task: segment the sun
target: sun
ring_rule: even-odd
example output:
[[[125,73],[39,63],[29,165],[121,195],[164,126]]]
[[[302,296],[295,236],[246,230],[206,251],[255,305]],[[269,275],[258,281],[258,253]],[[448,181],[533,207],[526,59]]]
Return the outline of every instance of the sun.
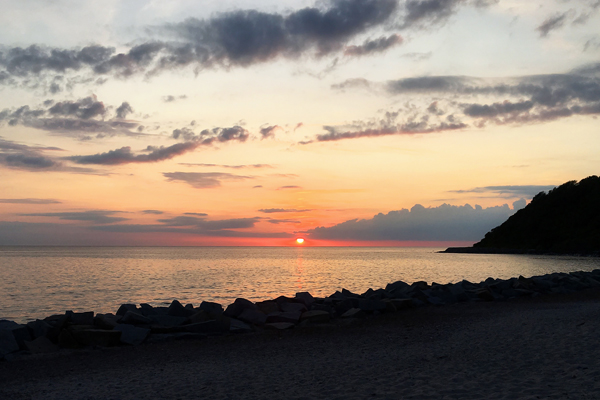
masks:
[[[304,239],[302,238],[297,238],[296,240],[297,244],[302,244],[304,243]]]

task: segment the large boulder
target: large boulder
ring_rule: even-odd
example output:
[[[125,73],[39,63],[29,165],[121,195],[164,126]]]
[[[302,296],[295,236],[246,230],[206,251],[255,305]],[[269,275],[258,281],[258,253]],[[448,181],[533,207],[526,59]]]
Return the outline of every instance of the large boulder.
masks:
[[[206,335],[218,335],[228,333],[230,330],[230,322],[229,318],[220,318],[222,319],[203,322],[192,324],[184,325],[178,328],[179,332],[183,332],[198,333]]]
[[[258,307],[252,302],[246,299],[241,298],[237,298],[234,302],[228,306],[224,313],[226,316],[236,318],[246,309],[256,310]]]
[[[32,341],[25,342],[26,347],[32,354],[49,353],[54,352],[58,350],[58,346],[53,343],[48,338],[44,336],[40,336]]]
[[[192,308],[187,308],[182,305],[178,300],[173,300],[169,307],[168,308],[168,315],[170,316],[181,317],[189,317],[194,314],[193,306]]]
[[[16,340],[11,330],[0,329],[0,359],[11,353],[15,352],[19,350],[19,345]]]
[[[208,302],[204,301],[200,304],[199,309],[203,311],[204,311],[210,315],[219,316],[223,314],[224,310],[221,304],[213,302]]]
[[[277,323],[281,322],[297,324],[301,316],[300,312],[294,311],[296,312],[278,312],[267,315],[266,323]]]
[[[315,302],[315,298],[308,292],[299,292],[295,294],[295,299],[296,299],[301,302],[308,308]]]
[[[128,310],[122,318],[121,318],[120,322],[124,324],[139,325],[147,325],[152,323],[153,321],[152,319],[136,312],[129,311]]]
[[[190,318],[173,316],[168,315],[154,314],[149,317],[150,321],[151,321],[151,325],[155,326],[168,327],[176,327],[185,324]]]
[[[5,320],[0,320],[0,331],[6,331],[11,333],[16,341],[20,349],[26,349],[25,341],[31,341],[32,338],[26,325],[21,325],[13,321]]]
[[[121,332],[117,330],[89,329],[84,329],[80,330],[75,330],[71,332],[76,341],[82,345],[87,346],[94,346],[107,347],[116,346],[120,343]]]
[[[310,323],[326,323],[330,321],[331,316],[329,312],[317,310],[310,310],[312,311],[307,311],[302,314],[300,318],[301,321],[307,321]]]
[[[68,322],[74,325],[93,325],[94,321],[94,312],[81,312],[65,311],[68,318]]]
[[[134,304],[122,304],[119,308],[116,313],[117,316],[124,316],[128,311],[137,312],[138,312],[137,306]]]
[[[267,319],[267,315],[258,310],[246,309],[236,318],[244,322],[256,325],[263,325]]]
[[[120,342],[131,345],[138,345],[144,342],[150,333],[150,329],[137,327],[132,325],[126,324],[118,324],[114,329],[117,331],[121,332],[120,338]]]
[[[38,320],[28,322],[27,326],[31,335],[34,340],[40,337],[46,337],[55,342],[57,338],[60,331],[49,324],[45,321],[37,319]]]

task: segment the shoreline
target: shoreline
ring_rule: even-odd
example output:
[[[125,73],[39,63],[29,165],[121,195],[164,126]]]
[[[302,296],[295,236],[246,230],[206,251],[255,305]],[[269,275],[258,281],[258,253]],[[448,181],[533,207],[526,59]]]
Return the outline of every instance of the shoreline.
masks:
[[[597,375],[600,370],[600,351],[595,344],[600,323],[600,288],[592,288],[569,294],[542,295],[503,302],[464,302],[441,307],[426,307],[357,320],[347,324],[314,326],[282,331],[263,331],[255,334],[213,337],[203,340],[179,341],[115,348],[87,349],[32,356],[0,364],[0,396],[13,399],[78,398],[207,398],[222,399],[233,398],[264,399],[268,398],[315,399],[337,398],[362,399],[369,397],[394,399],[463,398],[515,399],[544,398],[594,398],[600,389]]]
[[[600,252],[565,253],[545,251],[538,251],[534,249],[514,249],[494,248],[472,247],[450,247],[438,253],[463,254],[505,254],[512,255],[510,254],[523,255],[538,255],[561,256],[588,257],[600,257]]]

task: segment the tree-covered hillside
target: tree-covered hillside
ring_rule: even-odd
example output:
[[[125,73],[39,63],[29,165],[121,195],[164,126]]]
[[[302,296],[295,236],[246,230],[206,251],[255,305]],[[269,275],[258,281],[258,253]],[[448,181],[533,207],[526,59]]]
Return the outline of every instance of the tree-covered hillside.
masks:
[[[516,213],[501,225],[488,232],[482,240],[474,245],[475,250],[511,250],[556,253],[595,253],[600,252],[600,176],[591,176],[578,182],[570,181],[546,193],[541,192],[535,196],[529,205]]]

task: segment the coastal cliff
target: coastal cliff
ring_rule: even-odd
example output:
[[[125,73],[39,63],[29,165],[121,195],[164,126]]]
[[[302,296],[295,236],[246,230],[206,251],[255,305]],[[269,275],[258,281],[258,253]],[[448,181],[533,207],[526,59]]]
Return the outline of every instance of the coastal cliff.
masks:
[[[501,253],[518,254],[522,253],[539,254],[577,254],[600,255],[600,176],[591,176],[579,181],[570,181],[547,192],[539,192],[525,208],[520,210],[499,226],[488,232],[482,240],[471,247],[461,248],[449,248],[445,252],[458,253]]]

